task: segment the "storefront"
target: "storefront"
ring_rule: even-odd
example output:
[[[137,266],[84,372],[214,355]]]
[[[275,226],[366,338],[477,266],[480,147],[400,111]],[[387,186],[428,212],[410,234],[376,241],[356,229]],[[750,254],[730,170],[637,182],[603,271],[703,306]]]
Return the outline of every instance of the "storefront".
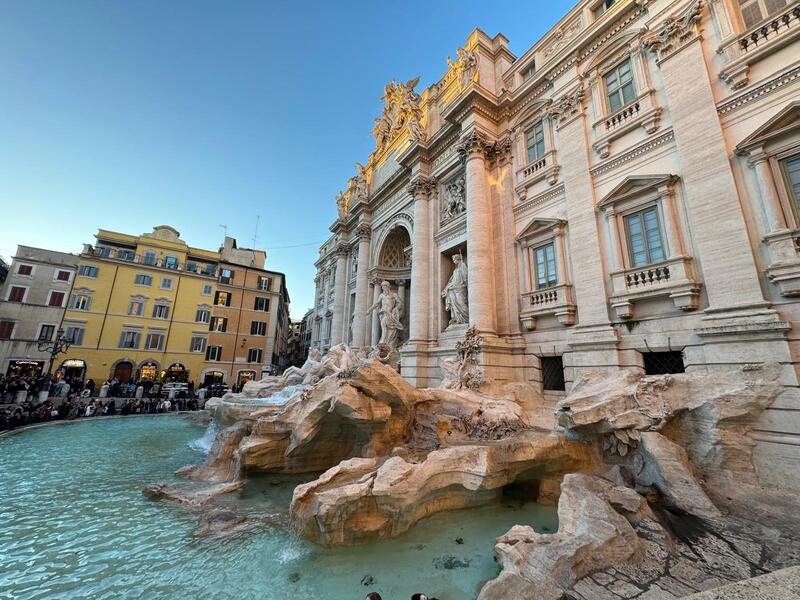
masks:
[[[63,361],[58,370],[61,378],[70,381],[83,381],[86,373],[86,364],[84,360],[78,359],[68,359]]]
[[[237,379],[237,387],[240,389],[247,382],[253,380],[256,376],[256,372],[252,370],[243,370],[239,371]]]
[[[205,373],[203,380],[203,383],[205,386],[209,386],[217,384],[223,384],[225,379],[225,373],[221,371],[210,371]]]
[[[9,365],[6,374],[8,376],[35,377],[39,376],[43,372],[44,366],[44,361],[26,360],[13,360],[9,361]]]
[[[139,368],[137,380],[142,381],[149,381],[154,382],[158,378],[159,372],[159,365],[155,361],[147,360],[141,364]]]
[[[172,363],[163,373],[163,378],[164,382],[174,381],[187,382],[188,373],[184,365],[177,363]]]

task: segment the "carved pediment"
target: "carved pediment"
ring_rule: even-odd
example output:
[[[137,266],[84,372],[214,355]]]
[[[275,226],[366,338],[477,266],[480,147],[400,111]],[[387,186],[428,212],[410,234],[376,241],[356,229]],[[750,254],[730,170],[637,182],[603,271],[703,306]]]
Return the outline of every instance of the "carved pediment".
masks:
[[[736,146],[736,154],[747,154],[749,151],[783,135],[796,132],[800,130],[800,101],[793,101]]]
[[[670,186],[677,180],[677,176],[669,174],[659,174],[655,175],[631,176],[626,178],[615,187],[599,202],[598,207],[600,208],[613,205],[618,202],[650,192],[656,191],[665,186]]]
[[[560,219],[536,217],[531,220],[517,236],[517,241],[522,241],[546,230],[564,226],[567,221]]]

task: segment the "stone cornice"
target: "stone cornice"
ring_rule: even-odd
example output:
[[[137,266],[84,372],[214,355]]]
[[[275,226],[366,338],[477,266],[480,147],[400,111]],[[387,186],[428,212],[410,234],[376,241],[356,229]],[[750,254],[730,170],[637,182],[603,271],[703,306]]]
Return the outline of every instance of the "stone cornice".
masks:
[[[733,98],[726,100],[717,104],[717,111],[719,115],[724,116],[745,106],[753,101],[758,100],[775,92],[796,81],[800,78],[800,64],[790,68],[779,75],[738,95]]]
[[[565,187],[563,183],[557,187],[540,194],[524,200],[512,208],[514,214],[517,215],[533,207],[560,196],[564,195],[565,191]]]
[[[626,163],[663,145],[673,141],[674,137],[674,133],[671,128],[663,133],[650,139],[626,152],[591,169],[590,173],[592,177],[596,177]]]

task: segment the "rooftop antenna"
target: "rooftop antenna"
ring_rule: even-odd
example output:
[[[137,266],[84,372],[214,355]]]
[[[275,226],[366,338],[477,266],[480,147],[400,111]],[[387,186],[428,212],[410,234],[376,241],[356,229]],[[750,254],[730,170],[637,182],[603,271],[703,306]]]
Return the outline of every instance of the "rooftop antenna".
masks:
[[[223,228],[225,237],[227,237],[227,228],[228,228],[226,224],[219,224],[219,227]]]
[[[254,235],[252,239],[253,241],[253,249],[256,249],[257,244],[258,228],[260,220],[260,215],[257,215],[257,217],[255,227]]]

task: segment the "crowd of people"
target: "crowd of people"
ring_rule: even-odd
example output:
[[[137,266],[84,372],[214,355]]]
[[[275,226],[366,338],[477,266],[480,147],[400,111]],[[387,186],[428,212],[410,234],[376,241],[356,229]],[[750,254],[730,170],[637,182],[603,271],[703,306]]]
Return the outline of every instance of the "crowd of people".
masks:
[[[198,400],[191,382],[184,389],[167,393],[158,382],[141,382],[130,384],[114,379],[106,381],[102,387],[101,398],[95,397],[96,386],[92,378],[85,382],[57,379],[51,375],[43,375],[35,377],[0,376],[0,431],[16,429],[23,426],[57,420],[68,420],[98,416],[150,414],[198,410],[204,402],[205,394]],[[42,391],[48,394],[42,399]]]
[[[411,596],[411,600],[438,600],[437,598],[431,597],[421,593],[416,593]],[[382,600],[382,596],[376,592],[371,592],[366,595],[365,600]]]

